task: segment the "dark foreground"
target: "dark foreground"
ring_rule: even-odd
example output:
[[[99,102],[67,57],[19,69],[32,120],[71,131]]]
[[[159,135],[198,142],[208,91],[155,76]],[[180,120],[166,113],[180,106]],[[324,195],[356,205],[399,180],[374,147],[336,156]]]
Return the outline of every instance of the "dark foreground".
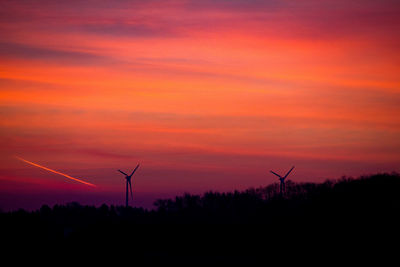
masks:
[[[400,220],[400,176],[396,174],[380,174],[356,179],[344,179],[317,184],[287,182],[287,193],[283,198],[279,194],[277,184],[262,188],[247,190],[243,192],[223,193],[208,192],[201,196],[186,195],[170,200],[160,200],[155,203],[157,209],[153,211],[104,205],[98,208],[71,203],[65,206],[57,205],[52,208],[45,206],[34,212],[19,211],[0,214],[2,244],[8,248],[4,251],[21,255],[34,251],[34,256],[51,253],[64,261],[76,257],[94,259],[101,263],[103,259],[124,262],[125,259],[140,262],[165,264],[170,263],[178,263],[187,265],[220,263],[245,265],[258,262],[267,263],[309,262],[321,258],[325,260],[319,264],[324,264],[334,261],[339,265],[345,260],[365,261],[373,260],[381,264],[392,259],[397,255]]]

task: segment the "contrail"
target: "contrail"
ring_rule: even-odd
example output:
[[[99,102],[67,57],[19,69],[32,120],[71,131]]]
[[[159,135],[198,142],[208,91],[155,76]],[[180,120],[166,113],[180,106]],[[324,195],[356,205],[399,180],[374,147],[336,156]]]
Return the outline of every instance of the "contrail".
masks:
[[[61,175],[69,179],[85,184],[91,186],[96,187],[96,185],[83,181],[79,179],[75,178],[63,173],[53,170],[35,163],[29,161],[24,159],[17,156],[14,157],[16,158],[31,165],[38,167],[51,172]]]

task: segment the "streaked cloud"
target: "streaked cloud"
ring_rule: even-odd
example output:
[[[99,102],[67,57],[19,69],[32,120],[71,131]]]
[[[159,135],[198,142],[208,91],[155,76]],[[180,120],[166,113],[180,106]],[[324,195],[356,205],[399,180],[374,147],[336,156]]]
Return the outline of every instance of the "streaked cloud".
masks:
[[[0,42],[0,58],[6,59],[8,60],[12,59],[16,59],[48,61],[54,61],[60,64],[77,64],[81,65],[94,64],[100,64],[106,62],[106,57],[92,53],[79,51],[65,50],[61,50],[43,47],[40,47],[23,44],[13,43],[8,43]]]
[[[18,154],[43,162],[74,175],[87,171],[92,182],[115,191],[113,175],[116,168],[128,167],[140,161],[143,165],[138,178],[138,192],[220,189],[226,190],[274,182],[265,172],[271,167],[284,169],[296,163],[298,180],[316,180],[349,174],[354,175],[375,171],[398,171],[400,152],[400,129],[399,52],[400,6],[398,1],[346,0],[266,1],[229,0],[119,1],[5,1],[0,4],[0,154],[2,183],[16,179],[22,182],[30,175],[10,155]],[[55,182],[49,188],[63,187]],[[20,175],[14,175],[14,170],[21,170]],[[49,179],[43,176],[38,183]]]

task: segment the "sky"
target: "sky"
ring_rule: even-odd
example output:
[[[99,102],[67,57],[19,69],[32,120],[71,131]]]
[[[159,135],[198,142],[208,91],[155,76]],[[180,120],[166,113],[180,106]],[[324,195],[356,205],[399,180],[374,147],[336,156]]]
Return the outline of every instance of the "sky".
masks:
[[[133,206],[151,207],[156,198],[173,197],[184,192],[200,194],[206,191],[232,191],[268,185],[279,181],[269,170],[283,174],[293,166],[297,166],[288,178],[298,182],[321,182],[328,179],[400,170],[400,3],[396,0],[308,0],[300,1],[278,0],[227,0],[105,1],[1,0],[0,5],[0,209],[35,209],[44,204],[53,205],[75,201],[91,205],[110,204],[123,205],[125,201],[125,180],[119,169],[129,174],[139,162],[140,166],[133,178]],[[95,185],[89,186],[67,176]],[[28,162],[56,171],[54,172],[33,165]]]

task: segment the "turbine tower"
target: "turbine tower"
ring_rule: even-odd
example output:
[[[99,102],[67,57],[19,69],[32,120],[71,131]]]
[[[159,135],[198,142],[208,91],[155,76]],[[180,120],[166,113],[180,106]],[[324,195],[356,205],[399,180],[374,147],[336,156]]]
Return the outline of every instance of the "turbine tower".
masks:
[[[128,183],[129,185],[131,196],[132,200],[133,198],[133,197],[131,181],[132,176],[138,168],[140,164],[139,163],[133,171],[132,171],[131,175],[129,175],[124,172],[120,170],[117,170],[121,173],[125,175],[126,183],[126,207],[128,207]]]
[[[294,165],[287,173],[283,178],[281,175],[280,175],[276,173],[271,170],[270,172],[279,177],[280,183],[280,195],[283,196],[283,192],[285,191],[285,180],[287,177],[291,172],[294,168]]]

